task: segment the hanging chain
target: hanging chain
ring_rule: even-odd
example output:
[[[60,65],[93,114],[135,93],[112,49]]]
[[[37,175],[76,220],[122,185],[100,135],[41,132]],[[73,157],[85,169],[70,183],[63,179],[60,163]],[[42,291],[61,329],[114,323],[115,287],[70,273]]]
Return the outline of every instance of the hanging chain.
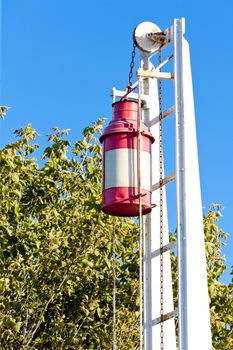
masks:
[[[143,228],[142,205],[142,199],[141,176],[141,78],[139,78],[138,85],[139,85],[138,96],[138,118],[137,122],[138,126],[138,131],[137,164],[138,189],[139,209],[139,235],[140,233],[139,242],[140,246],[139,247],[139,289],[140,311],[140,350],[144,349],[143,348]]]
[[[133,48],[132,52],[131,57],[130,69],[128,77],[128,91],[132,85],[132,81],[133,73],[134,64],[136,52],[136,46],[133,42]]]
[[[112,237],[112,262],[113,280],[113,322],[113,350],[115,350],[117,349],[116,338],[116,250],[115,243],[116,225],[116,219],[114,216],[113,220]]]
[[[162,121],[163,117],[162,106],[162,81],[161,78],[158,82],[159,90],[159,174],[160,190],[159,194],[160,200],[160,315],[161,319],[160,328],[160,349],[164,349],[164,322],[163,318],[164,314],[164,281],[163,258],[163,147],[162,140],[163,142],[162,133]],[[159,65],[162,63],[162,55],[160,50],[158,55]]]

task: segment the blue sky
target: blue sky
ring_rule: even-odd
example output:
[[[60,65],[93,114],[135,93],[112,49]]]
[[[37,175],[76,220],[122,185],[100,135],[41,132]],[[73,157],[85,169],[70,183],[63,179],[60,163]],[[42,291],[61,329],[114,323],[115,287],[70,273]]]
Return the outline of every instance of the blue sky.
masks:
[[[152,21],[164,29],[171,25],[174,18],[186,17],[186,37],[190,42],[196,114],[203,205],[206,209],[212,203],[221,203],[225,208],[221,222],[221,227],[230,234],[228,245],[224,251],[227,257],[228,271],[233,263],[233,200],[232,181],[233,167],[232,162],[233,140],[232,136],[233,126],[232,106],[233,92],[232,86],[233,74],[232,18],[233,8],[233,0],[172,1],[113,1],[49,0],[2,0],[1,87],[2,103],[11,106],[7,119],[0,123],[0,147],[13,140],[12,131],[31,122],[40,135],[39,143],[44,144],[46,135],[53,126],[71,129],[71,139],[75,140],[80,136],[83,128],[98,118],[111,116],[111,99],[108,93],[113,86],[124,90],[127,81],[132,45],[132,32],[135,26],[144,21]],[[230,281],[230,275],[226,273],[223,280]]]

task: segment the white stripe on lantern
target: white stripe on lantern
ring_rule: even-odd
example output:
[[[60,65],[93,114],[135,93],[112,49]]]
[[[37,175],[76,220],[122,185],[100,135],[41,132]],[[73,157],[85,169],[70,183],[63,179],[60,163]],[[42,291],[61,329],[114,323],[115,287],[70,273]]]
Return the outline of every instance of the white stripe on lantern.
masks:
[[[105,189],[116,187],[138,187],[137,170],[137,149],[125,148],[120,148],[105,152]],[[141,188],[148,191],[151,191],[151,169],[150,165],[151,161],[151,154],[145,151],[141,151]]]

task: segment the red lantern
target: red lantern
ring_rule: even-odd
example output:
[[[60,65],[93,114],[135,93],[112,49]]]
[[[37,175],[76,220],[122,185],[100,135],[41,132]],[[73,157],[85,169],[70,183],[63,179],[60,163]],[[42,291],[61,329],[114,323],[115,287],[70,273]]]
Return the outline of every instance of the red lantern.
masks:
[[[103,143],[103,199],[102,210],[107,214],[115,216],[122,216],[127,217],[139,215],[138,171],[137,161],[138,149],[138,102],[125,100],[113,103],[113,119],[100,138],[101,143]],[[151,134],[147,126],[141,120],[141,149],[140,153],[141,161],[141,191],[142,215],[148,214],[151,210],[151,145],[154,141],[154,137]]]

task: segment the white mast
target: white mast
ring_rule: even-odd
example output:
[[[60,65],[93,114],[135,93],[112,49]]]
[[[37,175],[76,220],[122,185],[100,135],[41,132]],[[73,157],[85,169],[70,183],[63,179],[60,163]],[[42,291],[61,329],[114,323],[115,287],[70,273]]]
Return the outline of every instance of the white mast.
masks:
[[[174,106],[163,112],[163,117],[175,113],[176,173],[168,176],[162,181],[164,185],[176,178],[177,227],[178,269],[178,285],[179,289],[178,306],[178,313],[173,306],[173,300],[170,255],[170,249],[175,248],[169,241],[168,224],[165,185],[163,188],[163,214],[162,218],[163,228],[163,349],[168,350],[176,350],[175,322],[174,318],[178,316],[179,325],[178,350],[212,350],[205,251],[198,160],[191,70],[188,41],[184,39],[184,19],[175,19],[171,27],[162,32],[156,25],[150,22],[143,22],[134,30],[134,40],[141,53],[141,66],[137,73],[141,81],[141,99],[145,102],[142,111],[142,119],[150,128],[155,141],[152,147],[152,203],[157,205],[145,218],[144,237],[144,350],[161,350],[161,283],[161,257],[160,234],[161,214],[159,204],[160,173],[159,124],[159,104],[157,80],[164,79],[174,81]],[[155,68],[151,61],[156,52],[173,43],[174,72],[165,73]],[[113,99],[124,96],[126,91],[112,90]],[[127,98],[137,98],[138,94],[131,92]],[[168,62],[171,57],[163,62]]]
[[[205,250],[202,211],[202,207],[200,185],[195,120],[191,70],[189,48],[189,43],[183,38],[184,30],[184,20],[180,20],[174,19],[174,61],[176,121],[176,140],[177,180],[177,218],[178,240],[179,278],[179,349],[184,350],[194,350],[199,349],[212,350],[207,278]]]
[[[152,116],[158,115],[158,94],[155,80],[159,78],[164,79],[172,78],[169,74],[153,71],[149,62],[150,58],[158,49],[164,34],[164,46],[172,42],[174,43],[174,74],[175,96],[176,140],[176,167],[177,201],[178,259],[179,264],[178,273],[179,297],[178,309],[179,321],[179,350],[212,349],[211,338],[207,280],[204,237],[202,218],[202,208],[200,188],[196,134],[191,71],[188,42],[183,38],[184,32],[184,19],[174,19],[174,25],[163,33],[150,23],[145,22],[138,26],[135,32],[135,40],[142,52],[143,61],[141,74],[144,78],[144,93],[149,95],[148,122]],[[159,324],[155,324],[155,319],[159,320],[159,305],[160,297],[159,293],[160,279],[159,266],[160,262],[159,237],[158,233],[160,229],[159,205],[146,220],[145,267],[144,297],[145,303],[145,350],[160,350]],[[164,254],[163,270],[164,282],[164,313],[165,317],[173,314],[171,279],[169,251]],[[164,349],[175,349],[174,330],[174,322],[170,319],[164,322]],[[159,142],[154,142],[152,154],[153,159],[152,166],[153,184],[159,182],[158,170],[159,166],[158,155]],[[166,214],[165,190],[164,192],[163,224],[164,230],[164,246],[168,245],[168,234]],[[158,141],[158,124],[151,126],[151,132]],[[153,194],[154,203],[159,203],[158,189]],[[147,311],[151,306],[152,311]]]

